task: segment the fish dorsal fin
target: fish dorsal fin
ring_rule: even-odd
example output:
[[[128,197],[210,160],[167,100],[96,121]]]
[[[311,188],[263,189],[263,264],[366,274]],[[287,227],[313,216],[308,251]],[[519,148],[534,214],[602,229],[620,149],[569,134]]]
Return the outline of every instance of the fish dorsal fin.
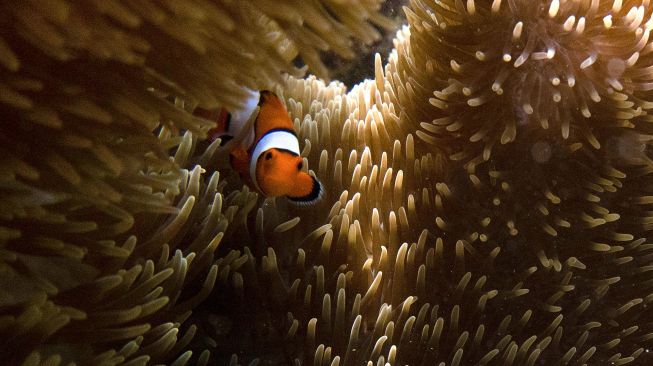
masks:
[[[260,110],[259,118],[255,122],[255,141],[257,141],[270,130],[281,128],[293,130],[293,124],[288,115],[288,113],[280,98],[274,93],[264,89],[260,94],[259,104]]]

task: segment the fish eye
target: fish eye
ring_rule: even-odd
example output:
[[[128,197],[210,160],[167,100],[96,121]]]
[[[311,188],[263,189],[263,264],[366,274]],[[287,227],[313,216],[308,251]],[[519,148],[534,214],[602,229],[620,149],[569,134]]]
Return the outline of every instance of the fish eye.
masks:
[[[297,170],[301,170],[303,166],[303,162],[301,160],[297,165]]]
[[[272,154],[271,152],[267,152],[265,156],[265,160],[270,160],[272,158]]]

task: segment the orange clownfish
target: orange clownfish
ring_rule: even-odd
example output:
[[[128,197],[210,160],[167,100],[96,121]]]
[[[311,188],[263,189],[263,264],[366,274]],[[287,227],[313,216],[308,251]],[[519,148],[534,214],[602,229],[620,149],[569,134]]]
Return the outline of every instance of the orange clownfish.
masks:
[[[213,111],[197,108],[194,114],[217,122],[218,126],[209,132],[209,140],[220,138],[223,146],[233,139],[235,146],[231,150],[229,158],[231,167],[238,172],[242,180],[249,186],[267,196],[285,196],[294,203],[306,205],[317,203],[323,195],[323,187],[316,178],[303,171],[303,160],[300,154],[298,139],[286,109],[277,95],[269,91],[251,91],[243,107],[230,113],[223,109]],[[250,130],[246,131],[249,119],[258,105],[259,111]],[[245,136],[241,138],[234,139],[235,136]]]

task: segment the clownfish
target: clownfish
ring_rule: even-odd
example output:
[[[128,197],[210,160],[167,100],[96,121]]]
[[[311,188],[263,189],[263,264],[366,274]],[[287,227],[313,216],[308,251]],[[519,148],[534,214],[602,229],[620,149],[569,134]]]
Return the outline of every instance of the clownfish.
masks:
[[[229,112],[223,108],[211,111],[196,107],[194,114],[218,123],[217,127],[209,131],[209,141],[221,139],[220,146],[227,146],[233,140],[229,158],[231,167],[238,172],[242,180],[250,187],[267,196],[285,196],[295,204],[308,205],[318,202],[323,194],[323,187],[316,178],[303,171],[303,160],[300,155],[299,144],[292,122],[285,107],[277,95],[270,91],[250,91],[243,108]],[[247,124],[258,106],[259,111],[253,122],[253,129]]]

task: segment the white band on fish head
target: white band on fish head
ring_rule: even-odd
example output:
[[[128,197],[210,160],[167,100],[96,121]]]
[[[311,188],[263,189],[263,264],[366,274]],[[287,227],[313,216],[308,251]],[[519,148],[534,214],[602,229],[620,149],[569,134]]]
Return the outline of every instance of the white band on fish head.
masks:
[[[272,130],[263,136],[256,145],[251,157],[250,166],[250,176],[256,188],[261,192],[263,192],[257,183],[256,170],[258,159],[264,152],[272,148],[282,149],[287,150],[298,155],[300,155],[298,138],[291,132],[286,130]]]

